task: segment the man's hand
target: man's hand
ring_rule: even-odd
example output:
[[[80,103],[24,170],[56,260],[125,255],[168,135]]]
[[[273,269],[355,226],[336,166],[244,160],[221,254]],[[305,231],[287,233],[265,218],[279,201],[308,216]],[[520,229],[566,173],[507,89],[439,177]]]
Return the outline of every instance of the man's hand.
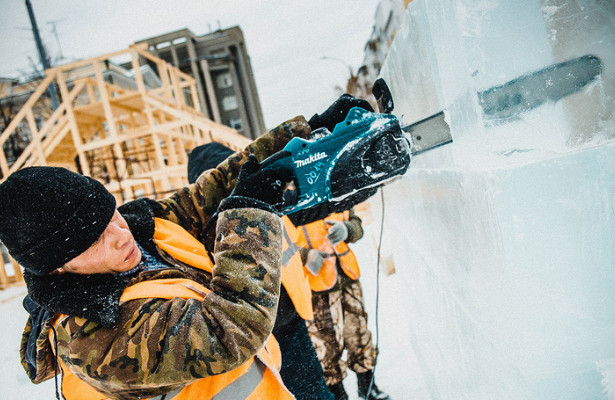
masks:
[[[345,223],[340,221],[329,221],[325,220],[325,223],[330,226],[328,229],[327,238],[330,242],[332,246],[334,246],[340,243],[345,240],[348,236],[348,229]]]
[[[229,196],[222,200],[218,208],[218,212],[236,208],[257,208],[276,213],[280,213],[278,208],[282,203],[282,196],[287,184],[292,180],[292,176],[291,172],[283,168],[273,168],[261,169],[258,160],[254,155],[250,155],[247,160],[242,166],[239,173],[235,187]],[[215,221],[212,217],[211,221]]]
[[[314,114],[308,122],[312,130],[324,127],[331,131],[332,131],[337,124],[343,121],[351,108],[355,107],[359,107],[369,111],[373,112],[373,109],[369,103],[365,100],[356,98],[348,94],[343,94],[326,110],[320,114]]]
[[[323,256],[321,252],[315,249],[310,249],[308,253],[306,263],[305,261],[305,266],[312,275],[317,276],[324,262]]]
[[[282,196],[287,183],[292,180],[292,175],[290,171],[281,168],[261,169],[258,160],[254,155],[250,155],[247,160],[242,166],[237,179],[236,185],[231,195],[252,198],[266,203],[272,205],[280,204],[282,201]]]

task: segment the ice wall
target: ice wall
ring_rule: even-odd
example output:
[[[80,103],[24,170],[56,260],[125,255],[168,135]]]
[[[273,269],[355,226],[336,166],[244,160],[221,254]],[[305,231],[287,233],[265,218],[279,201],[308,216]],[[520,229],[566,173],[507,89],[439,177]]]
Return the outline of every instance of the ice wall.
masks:
[[[454,143],[414,158],[408,174],[385,188],[385,224],[383,258],[393,258],[397,272],[391,279],[402,280],[407,289],[398,304],[409,319],[409,331],[399,346],[413,346],[432,399],[542,399],[615,399],[615,115],[615,2],[600,0],[481,0],[412,0],[381,73],[391,88],[396,106],[394,113],[407,125],[445,108]],[[596,81],[569,97],[498,123],[486,124],[476,93],[542,67],[586,54],[594,54],[602,59],[603,71]],[[377,196],[372,208],[379,209]]]

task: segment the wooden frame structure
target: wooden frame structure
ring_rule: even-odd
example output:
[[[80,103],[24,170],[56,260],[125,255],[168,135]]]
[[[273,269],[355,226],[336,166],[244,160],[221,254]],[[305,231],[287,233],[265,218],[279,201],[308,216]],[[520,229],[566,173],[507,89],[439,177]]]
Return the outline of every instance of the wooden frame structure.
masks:
[[[36,165],[60,166],[99,179],[116,198],[119,204],[143,196],[159,198],[187,184],[187,155],[195,146],[214,141],[235,149],[243,148],[251,141],[231,128],[214,122],[204,117],[199,110],[199,100],[194,79],[147,51],[147,44],[141,43],[124,50],[48,69],[44,79],[0,136],[0,183],[19,168]],[[121,70],[111,59],[130,56],[132,68],[130,76],[123,71],[122,84],[113,83],[112,74]],[[157,87],[147,84],[141,71],[145,65],[155,72]],[[60,99],[58,108],[51,110],[51,99],[54,95]],[[8,154],[8,142],[18,144],[18,151]],[[0,286],[7,275],[3,263],[0,269]]]
[[[0,252],[0,289],[23,284],[23,275],[20,267],[18,263],[7,254],[6,248],[2,248]],[[7,272],[7,268],[12,268],[12,273]],[[3,246],[0,242],[0,247]]]
[[[0,165],[1,181],[13,172],[26,166],[39,165],[61,166],[101,180],[117,198],[119,203],[143,196],[159,197],[186,184],[187,153],[195,146],[212,141],[219,142],[236,149],[244,147],[250,141],[235,130],[205,118],[198,110],[199,99],[193,78],[148,52],[146,44],[138,44],[124,50],[52,68],[46,71],[46,76],[0,137]],[[112,57],[131,56],[134,87],[124,87],[108,82],[104,74],[113,70]],[[35,118],[35,108],[49,107],[49,99],[44,96],[50,89],[58,94],[61,100],[58,108],[45,121]],[[10,163],[3,146],[14,135],[26,143],[20,155]],[[141,72],[142,62],[153,65],[161,82],[161,87],[151,88],[146,86]]]

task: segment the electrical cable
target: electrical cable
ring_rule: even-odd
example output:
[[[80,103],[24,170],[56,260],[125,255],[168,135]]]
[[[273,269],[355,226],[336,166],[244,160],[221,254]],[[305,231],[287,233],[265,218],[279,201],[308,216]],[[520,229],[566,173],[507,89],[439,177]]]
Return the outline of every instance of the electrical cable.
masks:
[[[379,238],[377,250],[376,279],[376,298],[375,311],[376,341],[375,345],[377,353],[375,357],[371,380],[366,394],[367,398],[368,398],[373,386],[375,378],[375,374],[378,356],[379,334],[379,322],[378,318],[379,302],[380,273],[380,268],[381,248],[382,244],[384,220],[385,210],[385,206],[383,188],[380,188],[381,206],[381,220]]]
[[[59,367],[58,369],[59,362],[58,349],[58,345],[57,334],[55,329],[53,325],[51,325],[51,329],[53,333],[53,337],[55,346],[54,353],[55,357],[54,370],[54,378],[55,384],[56,398],[57,400],[61,400],[58,379],[58,373]]]

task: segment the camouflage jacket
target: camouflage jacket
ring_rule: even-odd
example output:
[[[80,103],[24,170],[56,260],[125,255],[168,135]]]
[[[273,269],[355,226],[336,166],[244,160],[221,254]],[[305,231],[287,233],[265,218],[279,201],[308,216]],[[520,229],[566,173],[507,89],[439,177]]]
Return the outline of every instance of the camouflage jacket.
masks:
[[[261,160],[281,149],[294,136],[309,137],[310,127],[301,116],[279,126],[255,141],[242,152],[236,153],[215,169],[204,172],[194,184],[182,189],[163,201],[139,200],[119,207],[139,245],[168,264],[168,268],[138,273],[122,283],[87,287],[88,283],[74,284],[71,295],[57,301],[70,303],[72,299],[83,299],[74,313],[61,311],[69,316],[56,327],[58,356],[77,376],[108,396],[119,399],[134,399],[155,396],[178,389],[197,379],[232,370],[253,356],[262,346],[273,326],[280,288],[282,225],[278,217],[266,211],[251,208],[231,209],[220,214],[217,221],[214,254],[215,265],[212,274],[181,263],[159,249],[153,241],[154,217],[164,218],[180,225],[202,242],[213,241],[205,232],[205,227],[222,199],[229,195],[233,188],[241,165],[250,152]],[[23,334],[20,352],[23,365],[34,384],[54,377],[55,358],[48,335],[55,317],[34,326],[30,317]],[[204,301],[176,298],[170,300],[154,298],[133,300],[119,304],[119,296],[126,286],[142,281],[162,278],[189,278],[211,289]],[[35,368],[26,364],[27,340],[37,331]],[[77,307],[73,304],[64,304],[64,308]]]

